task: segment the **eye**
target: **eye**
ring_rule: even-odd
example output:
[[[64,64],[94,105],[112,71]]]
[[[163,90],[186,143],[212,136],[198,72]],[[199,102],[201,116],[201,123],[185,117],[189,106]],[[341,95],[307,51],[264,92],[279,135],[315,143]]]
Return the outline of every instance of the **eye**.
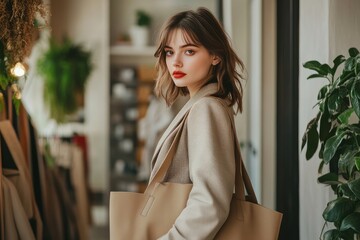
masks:
[[[191,49],[187,49],[185,52],[186,55],[190,55],[190,56],[196,53],[195,52],[195,51]]]
[[[173,51],[168,49],[165,50],[165,55],[168,56],[172,56],[173,55]]]

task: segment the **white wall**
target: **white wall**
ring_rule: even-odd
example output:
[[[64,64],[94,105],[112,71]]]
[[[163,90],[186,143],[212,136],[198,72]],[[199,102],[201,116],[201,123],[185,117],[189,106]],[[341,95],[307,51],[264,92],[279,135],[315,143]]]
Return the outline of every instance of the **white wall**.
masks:
[[[311,72],[303,68],[302,64],[307,61],[315,59],[321,62],[327,62],[329,58],[329,24],[329,4],[327,0],[314,1],[310,0],[300,0],[300,8],[299,59],[299,149],[300,147],[301,139],[306,128],[307,123],[317,114],[317,109],[312,109],[316,102],[318,91],[325,82],[319,79],[305,80]],[[299,160],[300,180],[300,187],[299,191],[300,201],[300,239],[306,240],[311,239],[316,239],[320,234],[324,222],[322,218],[322,212],[326,205],[329,199],[329,192],[327,188],[317,183],[317,171],[320,160],[315,158],[308,161],[305,160],[305,151],[300,154]]]
[[[351,47],[357,47],[360,51],[360,1],[356,0],[341,0],[343,1],[330,0],[329,13],[330,14],[329,25],[330,30],[329,33],[329,43],[330,41],[329,56],[330,60],[334,59],[338,55],[342,54],[347,57],[348,55],[348,49]]]
[[[248,45],[249,51],[248,69],[248,80],[247,84],[248,98],[248,103],[246,107],[248,112],[247,117],[248,141],[251,145],[248,149],[245,163],[254,188],[254,190],[260,202],[262,202],[261,182],[262,162],[262,116],[262,56],[262,0],[254,0],[248,2],[249,6],[248,11],[249,9]]]
[[[88,136],[88,143],[90,167],[90,185],[93,191],[106,191],[108,188],[108,170],[109,172],[108,154],[109,94],[109,52],[108,48],[109,36],[109,26],[108,22],[109,10],[108,1],[94,0],[79,0],[75,1],[67,0],[52,0],[51,4],[52,10],[52,33],[55,37],[60,38],[66,34],[71,39],[75,42],[84,44],[92,53],[92,61],[94,66],[92,74],[88,80],[85,99],[85,131]]]
[[[327,62],[331,64],[334,57],[340,54],[348,55],[347,50],[350,46],[360,47],[360,20],[358,12],[360,11],[360,1],[356,0],[332,1],[324,0],[317,1],[307,0],[301,0],[300,3],[300,64],[312,59],[316,59],[321,62]],[[300,239],[306,240],[319,238],[323,224],[322,213],[328,201],[333,197],[330,188],[317,183],[319,159],[316,158],[306,161],[304,156],[305,150],[300,156],[299,162],[300,172]],[[310,73],[300,65],[299,72],[299,138],[299,144],[307,124],[317,113],[316,109],[311,109],[315,104],[318,91],[324,83],[321,79],[305,80]]]

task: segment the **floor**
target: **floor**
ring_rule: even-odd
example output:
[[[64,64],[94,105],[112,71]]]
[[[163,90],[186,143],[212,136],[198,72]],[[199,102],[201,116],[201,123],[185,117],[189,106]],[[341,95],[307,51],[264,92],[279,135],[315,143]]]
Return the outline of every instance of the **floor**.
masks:
[[[109,238],[108,217],[108,210],[106,206],[98,205],[94,205],[91,210],[92,216],[93,224],[90,229],[90,239],[88,240],[108,240]]]

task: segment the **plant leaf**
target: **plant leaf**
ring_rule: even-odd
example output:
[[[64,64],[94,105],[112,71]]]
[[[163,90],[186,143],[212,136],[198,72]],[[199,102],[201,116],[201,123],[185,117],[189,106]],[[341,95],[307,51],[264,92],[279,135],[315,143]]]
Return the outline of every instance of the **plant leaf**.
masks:
[[[360,157],[356,157],[355,160],[355,165],[358,171],[360,171]]]
[[[318,74],[313,74],[308,77],[307,78],[307,79],[320,78],[326,78],[326,75]]]
[[[349,118],[354,111],[354,109],[352,108],[350,108],[348,109],[343,112],[338,116],[338,120],[343,124],[348,124],[348,122]]]
[[[351,125],[347,125],[348,128],[351,132],[357,134],[355,135],[360,135],[360,130],[359,126],[353,124]]]
[[[330,161],[333,157],[340,144],[346,136],[347,132],[343,132],[341,133],[333,136],[326,141],[324,151],[324,155],[323,153],[325,163],[329,163]]]
[[[354,212],[344,218],[341,224],[340,230],[343,231],[347,230],[348,229],[352,229],[358,233],[360,233],[360,213],[358,212]]]
[[[323,234],[323,240],[336,240],[340,239],[340,231],[336,229],[332,229],[327,231]]]
[[[306,159],[309,160],[315,153],[317,149],[319,140],[319,137],[317,129],[317,124],[315,120],[313,124],[312,123],[307,133],[307,144]]]
[[[323,154],[325,145],[323,141],[321,144],[321,145],[318,156],[319,156],[320,159],[323,159]]]
[[[359,55],[355,57],[355,70],[354,68],[355,72],[355,75],[358,75],[360,71],[360,55]]]
[[[301,152],[306,144],[307,140],[307,132],[306,130],[304,134],[303,133],[301,148]]]
[[[345,240],[354,240],[354,237],[355,231],[351,229],[347,229],[349,230],[341,231],[340,234],[340,238],[338,239]],[[341,224],[340,223],[337,227],[339,230],[341,225]]]
[[[341,106],[340,106],[339,102],[340,94],[338,89],[335,89],[331,94],[328,99],[328,107],[329,113],[334,115],[338,112],[339,112]]]
[[[354,81],[354,83],[351,89],[350,94],[350,99],[352,107],[354,110],[357,116],[360,118],[360,82],[358,81]]]
[[[350,87],[351,88],[353,79],[352,79],[353,77],[354,79],[355,75],[353,71],[347,71],[349,72],[344,72],[340,75],[338,79],[339,83],[339,85],[341,85],[345,83],[347,85],[344,85],[348,88],[347,86],[349,82],[350,84],[351,82]],[[352,80],[350,80],[351,78]],[[350,81],[347,81],[348,80]]]
[[[311,120],[310,121],[307,125],[306,131],[305,132],[302,138],[302,142],[301,149],[302,150],[308,140],[308,134],[309,130],[313,127],[314,124],[317,125],[317,122],[319,118],[320,114],[320,112],[319,112],[316,117]]]
[[[352,72],[355,66],[355,59],[353,57],[349,57],[345,62],[344,69],[345,72],[349,72],[350,70]]]
[[[324,164],[325,164],[323,160],[322,160],[319,165],[318,169],[318,173],[321,174],[323,169]]]
[[[322,64],[321,64],[317,61],[315,60],[311,60],[313,61],[309,61],[303,64],[303,67],[306,68],[316,71],[318,74],[323,75],[327,75],[327,72],[322,69],[321,68]]]
[[[341,155],[338,163],[339,169],[341,173],[345,173],[347,172],[350,174],[352,170],[353,169],[355,164],[354,160],[354,156],[358,153],[358,150],[354,150],[352,151],[345,151],[345,153]]]
[[[336,57],[333,61],[334,65],[332,69],[332,75],[335,75],[337,69],[339,65],[345,61],[345,57],[342,55],[340,55]]]
[[[326,72],[326,76],[328,74],[330,74],[332,75],[332,71],[331,67],[327,64],[322,64],[320,68],[323,72]]]
[[[357,179],[352,181],[348,183],[349,187],[351,190],[355,195],[358,199],[359,201],[360,199],[360,178]]]
[[[4,75],[0,73],[0,86],[2,90],[6,90],[6,86],[7,87],[9,83],[9,79]]]
[[[321,116],[320,119],[320,124],[319,133],[320,131],[319,137],[321,141],[324,141],[327,137],[329,134],[331,127],[331,122],[332,122],[329,114],[328,111],[324,111]]]
[[[341,190],[344,196],[348,197],[352,199],[355,199],[356,198],[355,194],[351,191],[347,183],[343,183],[345,184],[341,184],[339,187],[339,190]]]
[[[350,56],[352,57],[356,57],[359,53],[358,49],[354,47],[352,49],[351,47],[348,51]]]
[[[338,184],[342,183],[338,181],[338,175],[334,173],[330,172],[328,173],[327,173],[319,177],[318,178],[318,182],[320,183],[330,185]]]
[[[319,100],[325,98],[326,94],[328,90],[328,85],[326,85],[322,87],[319,92],[318,95],[317,99]]]
[[[336,199],[329,202],[323,213],[323,217],[326,221],[331,222],[340,222],[343,218],[349,214],[354,211],[355,206],[354,202],[346,198],[340,197]]]

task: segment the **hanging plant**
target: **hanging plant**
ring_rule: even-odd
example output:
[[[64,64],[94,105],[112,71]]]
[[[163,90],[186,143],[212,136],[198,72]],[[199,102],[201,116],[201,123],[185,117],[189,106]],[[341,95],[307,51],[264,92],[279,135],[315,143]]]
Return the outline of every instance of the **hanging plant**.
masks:
[[[323,184],[330,185],[336,195],[336,198],[327,203],[327,207],[323,210],[323,217],[325,221],[334,224],[334,229],[331,229],[322,234],[323,239],[338,239],[353,240],[355,235],[359,236],[360,232],[360,52],[355,48],[350,48],[348,59],[341,55],[332,60],[334,64],[331,68],[328,64],[322,64],[315,60],[304,63],[304,67],[316,72],[308,77],[308,79],[319,78],[325,78],[329,82],[319,90],[318,99],[319,113],[308,124],[306,131],[303,137],[302,148],[307,144],[306,153],[306,159],[311,159],[314,155],[320,145],[319,156],[321,160],[319,167],[319,173],[323,175],[318,177],[318,181]],[[336,77],[336,71],[341,64],[344,64],[342,72]],[[322,170],[325,165],[329,165],[329,171],[323,174]]]
[[[0,88],[3,92],[11,85],[14,87],[10,88],[14,91],[14,95],[13,99],[15,106],[19,106],[21,97],[20,91],[17,86],[15,86],[17,79],[25,74],[25,65],[24,60],[30,53],[33,45],[37,38],[39,29],[42,27],[47,25],[46,20],[49,12],[47,6],[41,2],[43,0],[28,0],[24,1],[14,0],[1,0],[0,3]],[[3,93],[0,93],[0,111],[4,108]],[[43,25],[39,24],[41,19],[45,21]]]
[[[57,43],[52,39],[50,39],[49,48],[37,62],[37,69],[39,73],[44,79],[44,96],[45,102],[48,106],[50,111],[50,117],[54,119],[58,122],[65,122],[67,116],[75,112],[82,104],[82,100],[87,79],[92,69],[90,58],[91,54],[83,49],[81,45],[74,44],[70,40],[66,39],[62,43]]]
[[[34,42],[38,33],[39,25],[39,18],[45,19],[48,14],[48,9],[42,2],[42,0],[1,0],[0,3],[0,38],[3,45],[8,64],[13,67],[18,62],[22,62],[30,53]]]

